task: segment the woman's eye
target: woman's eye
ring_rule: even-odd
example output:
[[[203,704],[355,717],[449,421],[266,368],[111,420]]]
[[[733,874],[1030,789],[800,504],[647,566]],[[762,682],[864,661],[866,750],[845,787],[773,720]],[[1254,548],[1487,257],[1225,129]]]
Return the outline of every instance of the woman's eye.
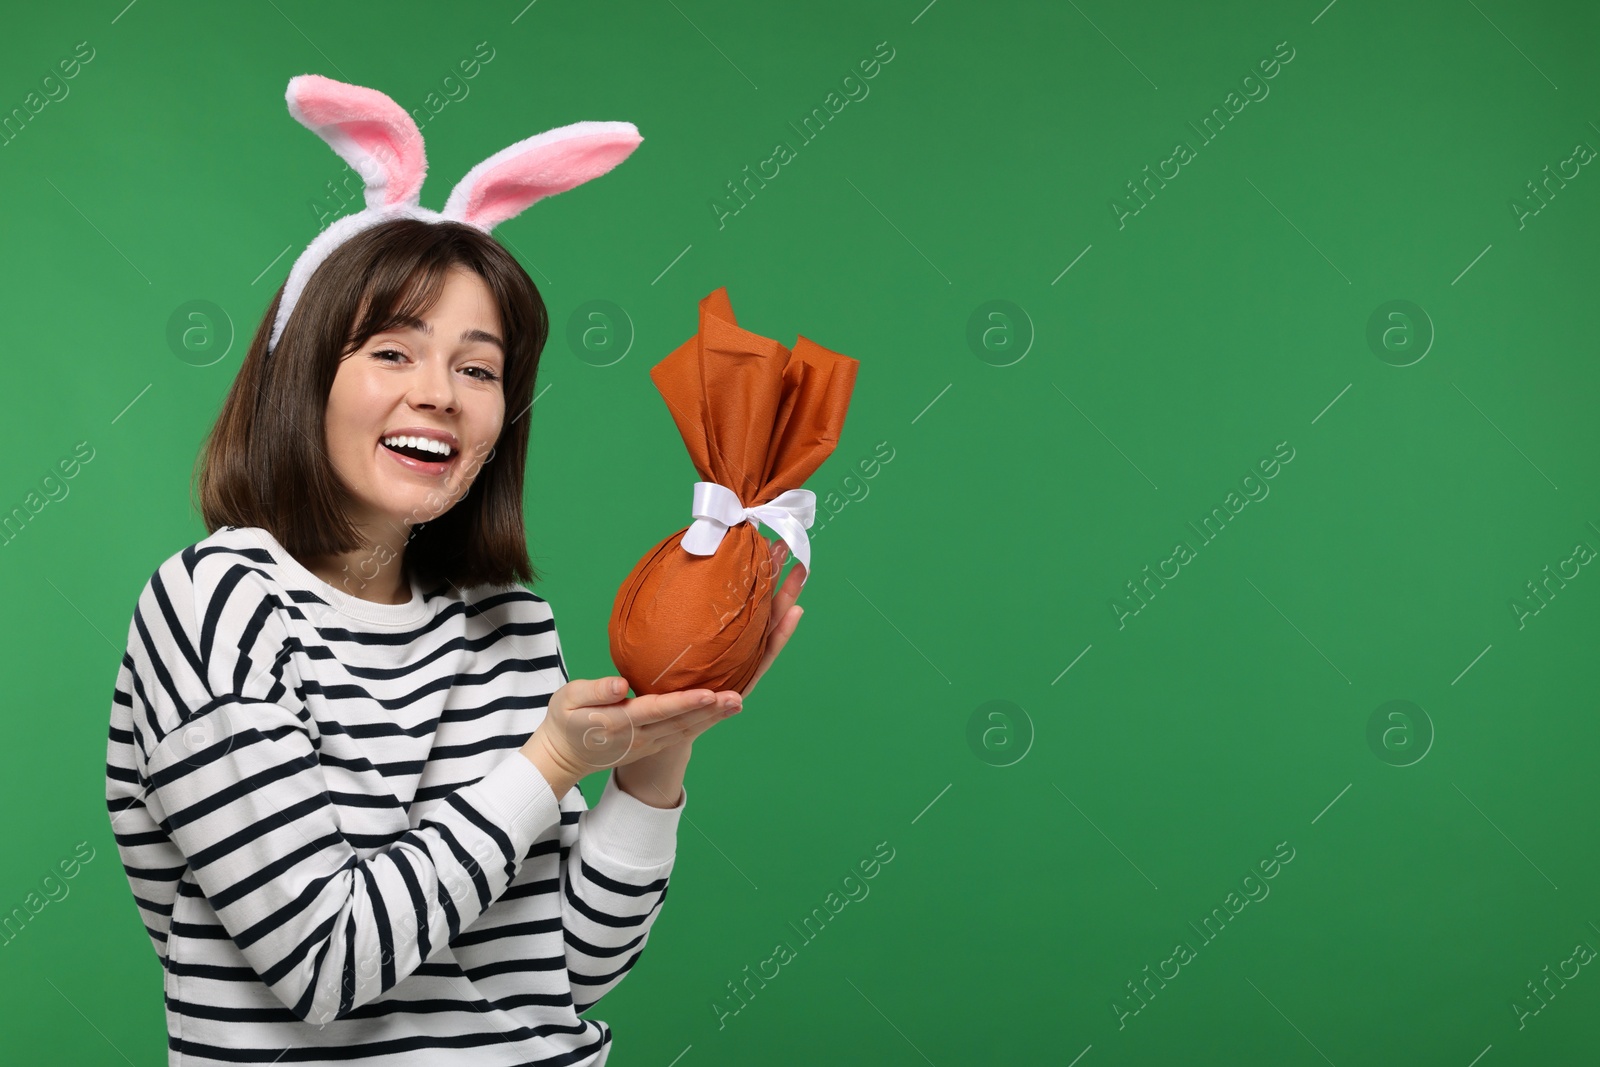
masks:
[[[465,368],[468,372],[478,372],[471,375],[481,381],[488,383],[499,381],[501,377],[490,368],[475,365]],[[395,357],[402,360],[407,358],[405,353],[392,349],[380,349],[370,353],[371,357],[383,362],[394,362],[386,357]]]

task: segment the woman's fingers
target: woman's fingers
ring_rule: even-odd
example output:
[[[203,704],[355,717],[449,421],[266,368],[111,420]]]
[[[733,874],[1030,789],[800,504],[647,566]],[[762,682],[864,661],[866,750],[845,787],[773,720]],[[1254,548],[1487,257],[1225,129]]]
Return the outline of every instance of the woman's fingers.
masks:
[[[627,687],[625,681],[614,676],[601,679],[571,679],[557,692],[561,695],[560,710],[568,712],[581,708],[612,705],[624,699]],[[553,695],[551,704],[557,703]]]
[[[797,561],[773,595],[765,635],[766,642],[762,659],[755,674],[742,692],[747,696],[775,659],[794,631],[804,610],[797,607],[796,602],[807,577],[805,565]],[[771,546],[775,570],[780,567],[787,556],[787,545],[781,540]]]
[[[716,720],[738,710],[742,701],[741,695],[733,691],[714,692],[708,689],[695,689],[635,697],[626,702],[624,710],[638,734],[652,738],[681,729],[686,725]]]
[[[807,574],[805,566],[797,561],[773,596],[766,633],[769,637],[788,615],[790,609],[796,602],[806,579]]]
[[[725,710],[718,708],[718,694],[708,689],[694,689],[658,694],[651,694],[633,698],[629,703],[628,711],[636,726],[643,728],[674,717],[702,709]]]
[[[738,692],[696,689],[626,698],[626,680],[613,676],[600,679],[571,679],[551,697],[545,722],[539,729],[550,731],[551,743],[557,747],[566,764],[589,771],[621,765],[631,755],[644,755],[694,737],[738,710],[742,698]]]
[[[716,703],[719,697],[737,700],[737,695],[731,691],[719,693],[703,688],[625,698],[626,682],[614,676],[599,680],[572,679],[566,686],[568,690],[560,704],[568,711],[588,708],[613,710],[622,713],[637,726],[643,726],[686,712]],[[620,688],[612,688],[620,683]]]
[[[796,629],[805,609],[794,606],[790,611],[776,621],[769,630],[765,652],[754,676],[743,691],[743,696],[748,696],[762,676],[770,667]]]
[[[638,728],[635,732],[634,750],[652,751],[694,739],[714,725],[738,712],[741,698],[734,690],[718,693],[711,703],[674,714]]]

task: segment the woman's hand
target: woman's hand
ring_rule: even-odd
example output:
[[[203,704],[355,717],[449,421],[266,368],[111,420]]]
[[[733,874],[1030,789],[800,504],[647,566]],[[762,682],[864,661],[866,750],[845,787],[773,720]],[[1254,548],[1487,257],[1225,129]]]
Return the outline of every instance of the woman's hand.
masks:
[[[695,737],[736,712],[793,634],[804,611],[796,603],[807,575],[804,565],[796,564],[774,595],[766,631],[766,644],[756,672],[742,692],[695,690],[623,699],[627,683],[619,678],[591,681],[572,680],[552,695],[546,719],[522,750],[537,765],[561,796],[586,774],[610,766],[618,787],[643,802],[659,808],[674,808],[681,799],[681,786]],[[789,552],[782,540],[770,545],[773,572],[780,570]],[[709,694],[716,699],[702,704],[700,699]],[[626,775],[618,773],[622,766],[630,767]]]
[[[692,742],[697,733],[680,742],[629,762],[626,774],[612,771],[619,788],[640,800],[657,807],[675,807],[680,800],[683,777],[692,752]],[[739,697],[748,695],[793,634],[803,611],[795,604],[806,576],[805,567],[797,563],[774,596],[766,632],[766,643],[758,669]],[[787,555],[787,546],[780,541],[769,546],[773,572],[780,570]],[[734,696],[728,692],[719,696]]]
[[[766,631],[766,646],[757,671],[740,695],[748,695],[793,634],[804,611],[796,603],[807,576],[806,567],[797,561],[774,596]],[[780,540],[769,546],[774,572],[780,571],[788,554],[787,544]]]
[[[616,676],[598,680],[572,679],[552,693],[545,718],[520,751],[543,773],[556,795],[561,797],[589,773],[608,767],[619,767],[683,745],[740,709],[740,694],[699,689],[626,698],[627,682]]]

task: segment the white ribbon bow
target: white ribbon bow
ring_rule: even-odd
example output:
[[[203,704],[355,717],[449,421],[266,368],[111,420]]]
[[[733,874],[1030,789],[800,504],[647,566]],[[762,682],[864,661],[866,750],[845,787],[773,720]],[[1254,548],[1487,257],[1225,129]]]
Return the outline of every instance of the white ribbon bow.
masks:
[[[815,493],[804,489],[787,490],[766,504],[748,508],[743,507],[734,491],[718,483],[698,480],[693,487],[692,514],[695,520],[681,539],[682,548],[691,553],[702,556],[713,555],[729,528],[747,519],[753,523],[759,520],[777,533],[810,576],[808,529],[813,525],[815,510]]]

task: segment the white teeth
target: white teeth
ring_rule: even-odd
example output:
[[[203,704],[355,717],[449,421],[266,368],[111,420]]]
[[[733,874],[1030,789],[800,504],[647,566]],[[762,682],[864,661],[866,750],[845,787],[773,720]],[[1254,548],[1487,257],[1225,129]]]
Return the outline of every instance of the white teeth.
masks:
[[[438,453],[442,456],[447,458],[454,452],[449,445],[427,437],[406,435],[384,437],[382,443],[392,446],[408,446]]]

